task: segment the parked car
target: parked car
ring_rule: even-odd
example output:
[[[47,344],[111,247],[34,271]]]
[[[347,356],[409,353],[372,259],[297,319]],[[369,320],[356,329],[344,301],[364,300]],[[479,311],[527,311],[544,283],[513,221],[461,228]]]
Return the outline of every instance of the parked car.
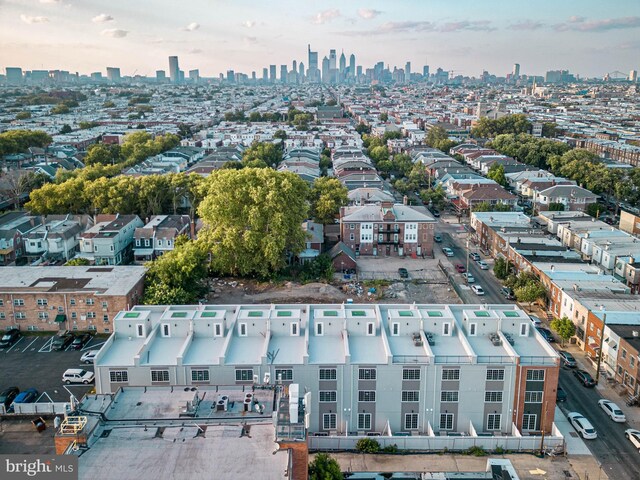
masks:
[[[430,211],[433,216],[437,218],[440,217],[440,212],[436,209],[431,209]]]
[[[622,423],[626,422],[626,417],[623,411],[619,408],[617,404],[606,399],[602,399],[598,401],[598,404],[605,412],[614,422]]]
[[[468,273],[463,273],[462,276],[466,281],[469,284],[475,283],[475,279],[472,274]]]
[[[583,370],[578,369],[573,371],[574,374],[581,383],[586,387],[590,388],[595,387],[596,383],[592,376],[587,372]]]
[[[543,327],[535,327],[536,329],[543,337],[547,342],[551,343],[555,342],[555,340],[551,331],[550,330]]]
[[[447,247],[443,247],[442,250],[445,255],[445,256],[449,257],[453,257],[454,255],[453,250]]]
[[[0,404],[3,404],[5,407],[7,410],[13,402],[15,398],[19,393],[19,389],[16,387],[10,387],[0,392]]]
[[[509,300],[515,300],[515,297],[513,289],[509,288],[511,287],[502,287],[501,292],[504,297]]]
[[[567,393],[558,385],[557,390],[556,402],[565,402],[567,399]]]
[[[565,351],[561,350],[558,353],[562,360],[562,364],[567,367],[570,368],[575,368],[577,367],[577,363],[575,358],[569,353]]]
[[[93,364],[96,356],[98,354],[99,350],[89,350],[83,354],[80,360],[84,363],[87,364]]]
[[[66,332],[62,332],[64,333],[58,334],[53,340],[51,346],[53,351],[54,350],[60,351],[65,349],[74,342],[75,337],[72,333]]]
[[[8,348],[15,344],[21,336],[20,331],[16,328],[12,328],[4,332],[4,334],[0,340],[0,348]]]
[[[14,405],[18,403],[34,403],[37,399],[40,393],[34,388],[30,388],[18,394],[15,398],[9,409],[9,410],[14,411]]]
[[[399,267],[398,272],[401,278],[408,278],[409,275],[407,269],[405,268],[400,268]]]
[[[470,258],[475,261],[480,261],[481,259],[480,255],[478,253],[474,252],[470,252],[469,255]]]
[[[625,430],[625,436],[633,445],[638,451],[640,454],[640,430],[632,429],[629,429]]]
[[[489,269],[489,265],[483,260],[480,260],[477,262],[479,267],[483,270],[487,270]]]
[[[542,327],[543,324],[542,323],[541,319],[535,315],[529,314],[530,319],[532,323],[533,323],[535,327]]]
[[[458,273],[462,273],[466,272],[466,269],[464,265],[460,264],[456,264],[455,267],[455,268]]]
[[[443,242],[442,241],[442,236],[439,234],[435,234],[434,237],[434,242],[439,243]]]
[[[485,294],[484,290],[483,289],[480,285],[472,285],[471,288],[474,293],[479,296],[484,296]]]
[[[585,439],[597,439],[597,433],[595,429],[591,423],[581,414],[577,412],[570,412],[567,416],[571,424],[578,433]]]
[[[87,384],[93,382],[95,377],[94,373],[86,370],[80,369],[67,369],[63,374],[62,379],[63,383],[69,384],[72,383],[80,383]]]
[[[82,333],[84,334],[77,335],[73,341],[72,344],[72,349],[77,350],[79,350],[83,348],[93,337],[91,334],[87,333]]]

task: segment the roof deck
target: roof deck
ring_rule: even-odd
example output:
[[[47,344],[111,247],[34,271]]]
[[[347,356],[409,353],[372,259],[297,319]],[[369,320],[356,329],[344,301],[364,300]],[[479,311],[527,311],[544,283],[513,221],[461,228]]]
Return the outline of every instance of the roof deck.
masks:
[[[142,347],[146,339],[142,337],[135,337],[123,335],[116,332],[112,343],[105,349],[104,353],[99,362],[101,366],[134,366],[134,358],[138,353]]]
[[[265,342],[265,338],[261,336],[245,336],[241,337],[237,335],[237,331],[234,331],[225,357],[225,364],[244,365],[254,365],[262,363],[261,360]]]
[[[337,335],[325,335],[323,336],[317,336],[313,337],[313,341],[309,342],[308,352],[309,356],[309,363],[314,364],[344,364],[346,359],[343,338]]]
[[[360,364],[385,364],[388,362],[382,337],[378,336],[352,335],[348,336],[349,349],[351,356],[351,363]]]
[[[185,337],[166,337],[156,336],[150,343],[147,350],[141,356],[140,365],[177,365],[177,358],[185,343],[186,339]]]
[[[224,346],[226,341],[225,337],[213,337],[195,336],[192,340],[183,358],[183,365],[216,365],[220,364],[220,358],[223,353]]]

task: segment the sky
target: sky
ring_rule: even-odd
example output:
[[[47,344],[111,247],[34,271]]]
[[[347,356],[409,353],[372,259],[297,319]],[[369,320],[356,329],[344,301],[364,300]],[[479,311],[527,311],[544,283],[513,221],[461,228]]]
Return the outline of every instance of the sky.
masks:
[[[123,75],[155,75],[156,70],[168,70],[168,55],[178,55],[181,70],[200,69],[200,76],[215,76],[230,69],[249,74],[254,70],[261,78],[262,68],[271,64],[290,66],[294,59],[308,67],[307,44],[319,53],[319,63],[332,47],[348,56],[354,52],[358,65],[369,68],[379,61],[403,67],[407,61],[412,61],[412,70],[420,72],[425,64],[463,75],[478,76],[485,70],[502,77],[511,71],[514,63],[522,65],[519,73],[543,75],[547,70],[567,69],[582,76],[602,76],[608,72],[640,69],[640,0],[301,0],[0,0],[0,68],[18,66],[24,69],[59,69],[82,73],[105,72],[107,66],[120,67]]]

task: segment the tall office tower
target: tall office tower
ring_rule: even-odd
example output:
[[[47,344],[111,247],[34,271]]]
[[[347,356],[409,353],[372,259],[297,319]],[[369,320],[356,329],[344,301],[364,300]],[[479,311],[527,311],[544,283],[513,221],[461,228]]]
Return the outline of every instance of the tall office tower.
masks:
[[[199,69],[189,70],[189,78],[192,82],[193,83],[198,83],[200,78],[199,73]]]
[[[356,59],[354,54],[350,54],[349,65],[349,73],[350,77],[354,77],[356,74]]]
[[[269,70],[270,74],[270,78],[269,76],[270,83],[275,83],[276,81],[276,65],[270,65]]]
[[[253,71],[252,72],[251,78],[254,83],[256,80],[256,73],[257,72]]]
[[[636,70],[631,70],[629,76],[629,81],[633,82],[637,82],[638,76],[638,71]]]
[[[298,71],[297,65],[297,61],[295,60],[293,60],[292,65],[292,69],[294,73],[295,71],[296,75]]]
[[[407,61],[405,65],[404,73],[405,75],[405,83],[410,83],[411,79],[411,62],[409,61]]]
[[[94,82],[98,83],[103,81],[102,73],[100,72],[92,72],[90,76],[92,82]],[[34,72],[32,72],[32,81],[34,78]]]
[[[363,73],[363,67],[361,66],[357,66],[357,74],[356,72],[357,77],[361,77]]]
[[[513,65],[512,76],[514,80],[517,80],[520,76],[520,64],[516,63]]]
[[[301,83],[304,77],[304,71],[305,71],[303,62],[300,62],[298,68],[298,75]]]
[[[17,67],[6,67],[6,80],[8,84],[13,85],[18,85],[22,84],[23,80],[23,73],[21,68]]]
[[[166,79],[166,72],[163,70],[160,70],[156,71],[156,81],[159,83],[165,83]]]
[[[330,51],[329,60],[329,66],[330,70],[335,70],[336,68],[336,51],[335,49],[331,49]]]
[[[430,70],[429,65],[425,65],[424,67],[423,65],[423,75],[424,79],[428,81],[429,79],[430,74]]]
[[[310,45],[308,45],[308,61],[309,67],[307,73],[307,77],[310,82],[320,82],[320,72],[318,69],[318,52],[314,52],[310,50]]]
[[[183,70],[179,70],[178,83],[184,83],[185,77],[185,72]]]
[[[119,83],[121,79],[120,68],[116,67],[107,67],[107,80],[113,83]]]
[[[376,80],[380,81],[382,78],[384,67],[384,63],[382,62],[378,62],[374,67],[374,80]]]
[[[179,83],[180,78],[179,75],[179,70],[178,57],[176,56],[170,56],[169,59],[169,65],[170,79],[171,83],[175,83],[173,84]]]
[[[228,70],[226,76],[228,82],[231,83],[235,83],[236,81],[235,74],[234,70]]]
[[[345,75],[346,65],[346,59],[343,50],[339,59],[339,69],[341,76],[344,76]]]
[[[266,68],[263,68],[262,79],[264,83],[268,82],[268,68],[264,67]]]
[[[286,65],[281,65],[280,68],[280,79],[281,83],[287,83],[287,78],[288,70]]]
[[[329,83],[330,81],[330,60],[326,56],[323,58],[322,65],[322,82],[325,83]]]

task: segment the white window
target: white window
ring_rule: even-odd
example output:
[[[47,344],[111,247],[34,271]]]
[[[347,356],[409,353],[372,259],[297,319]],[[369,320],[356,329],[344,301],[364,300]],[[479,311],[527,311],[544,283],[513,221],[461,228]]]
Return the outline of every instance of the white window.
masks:
[[[5,319],[5,314],[4,312],[0,312],[0,319]]]
[[[542,369],[537,369],[535,370],[528,370],[527,373],[526,380],[531,381],[544,381],[544,376],[545,371]]]
[[[102,307],[103,309],[107,309],[108,307],[108,302],[104,301],[102,303]]]
[[[543,393],[542,391],[525,391],[525,403],[542,403]]]
[[[4,300],[2,299],[0,299],[0,306],[4,306]]]
[[[459,380],[460,376],[460,370],[458,369],[443,369],[442,374],[442,380]]]
[[[485,394],[485,402],[490,403],[501,403],[503,400],[503,392],[501,391],[486,391]]]
[[[109,323],[109,318],[108,314],[103,314],[103,322],[105,323]]]
[[[142,324],[137,324],[137,337],[144,337],[144,325]]]
[[[48,305],[48,300],[46,299],[37,299],[37,305],[40,306],[44,306]]]
[[[376,396],[376,392],[374,391],[358,391],[358,401],[361,402],[375,402]]]
[[[477,325],[476,323],[471,323],[469,326],[469,334],[470,336],[474,336],[476,335],[476,331]]]
[[[419,402],[419,391],[402,391],[401,397],[401,401],[404,402]]]
[[[150,241],[149,239],[145,239],[144,241],[144,245],[145,247],[149,247],[150,245]]]
[[[450,334],[450,323],[448,322],[444,322],[443,325],[443,336],[449,336]]]
[[[192,370],[191,372],[191,376],[192,382],[208,382],[210,377],[209,376],[209,371],[207,370]]]
[[[487,431],[500,430],[501,428],[501,414],[488,414],[487,419]]]
[[[537,415],[535,414],[524,414],[523,416],[523,420],[522,429],[525,430],[536,430],[537,422]]]
[[[336,402],[337,400],[337,392],[335,391],[319,391],[319,402],[323,403],[332,402]]]
[[[333,413],[328,413],[330,414],[323,414],[323,429],[325,430],[329,430],[336,429],[337,423],[337,414]]]
[[[527,336],[528,334],[528,324],[524,323],[521,323],[520,328],[520,336]]]
[[[297,336],[299,335],[298,324],[297,322],[292,322],[290,325],[291,336]]]
[[[22,299],[14,299],[14,306],[24,306],[24,300]]]
[[[376,378],[376,369],[372,369],[360,368],[359,371],[359,380],[375,380]]]
[[[454,417],[454,413],[444,413],[440,415],[440,430],[453,430]]]
[[[459,391],[442,391],[441,394],[441,402],[454,403],[458,402],[459,395]]]
[[[275,372],[275,377],[277,380],[288,381],[292,381],[293,377],[293,370],[291,369],[276,369]]]
[[[319,380],[336,380],[336,376],[337,370],[334,368],[321,368],[319,371]]]
[[[353,233],[351,233],[350,236],[350,240],[353,241],[355,240],[355,237]]]
[[[94,312],[87,312],[87,318],[91,319],[95,319],[96,317],[96,313]]]
[[[15,317],[17,320],[21,320],[26,319],[26,313],[22,312],[17,312],[15,313]]]
[[[392,336],[398,336],[399,334],[399,326],[400,324],[396,322],[392,323],[392,333],[391,331]]]
[[[49,318],[49,314],[46,312],[38,312],[38,318],[42,320],[45,320]]]
[[[136,239],[135,241],[135,245],[136,247],[140,247],[141,246],[141,242],[140,239]]]
[[[358,430],[370,430],[371,428],[371,421],[372,415],[369,413],[359,413],[358,416]]]
[[[110,382],[115,383],[119,383],[128,382],[128,372],[125,370],[120,370],[116,371],[111,371],[109,372],[110,376]]]
[[[86,305],[92,306],[93,304],[94,306],[94,299],[92,298],[88,298],[86,301]]]
[[[235,371],[236,377],[236,381],[253,381],[253,369],[239,369]]]
[[[247,336],[247,324],[245,323],[240,323],[239,326],[239,336]]]
[[[318,336],[322,336],[323,334],[323,324],[322,322],[318,322],[315,324],[316,330],[315,328],[317,337]]]
[[[488,369],[486,375],[486,380],[491,381],[503,381],[504,379],[504,369]]]
[[[420,380],[420,369],[403,369],[403,380]]]
[[[158,246],[162,246],[163,245],[163,241],[162,240],[158,240],[157,242]]]
[[[371,336],[375,334],[375,326],[373,322],[367,322],[367,335]]]
[[[418,429],[419,421],[419,414],[415,413],[407,413],[406,415],[405,413],[404,425],[404,429],[407,430],[416,430]]]
[[[214,326],[214,336],[217,337],[221,337],[222,335],[222,324],[218,323],[215,323]]]
[[[169,337],[170,335],[170,324],[165,324],[162,324],[162,336],[165,337]]]
[[[74,299],[70,299],[70,304],[71,306],[75,306],[76,304],[76,300]]]
[[[151,381],[154,382],[169,382],[169,371],[167,370],[151,370]]]

